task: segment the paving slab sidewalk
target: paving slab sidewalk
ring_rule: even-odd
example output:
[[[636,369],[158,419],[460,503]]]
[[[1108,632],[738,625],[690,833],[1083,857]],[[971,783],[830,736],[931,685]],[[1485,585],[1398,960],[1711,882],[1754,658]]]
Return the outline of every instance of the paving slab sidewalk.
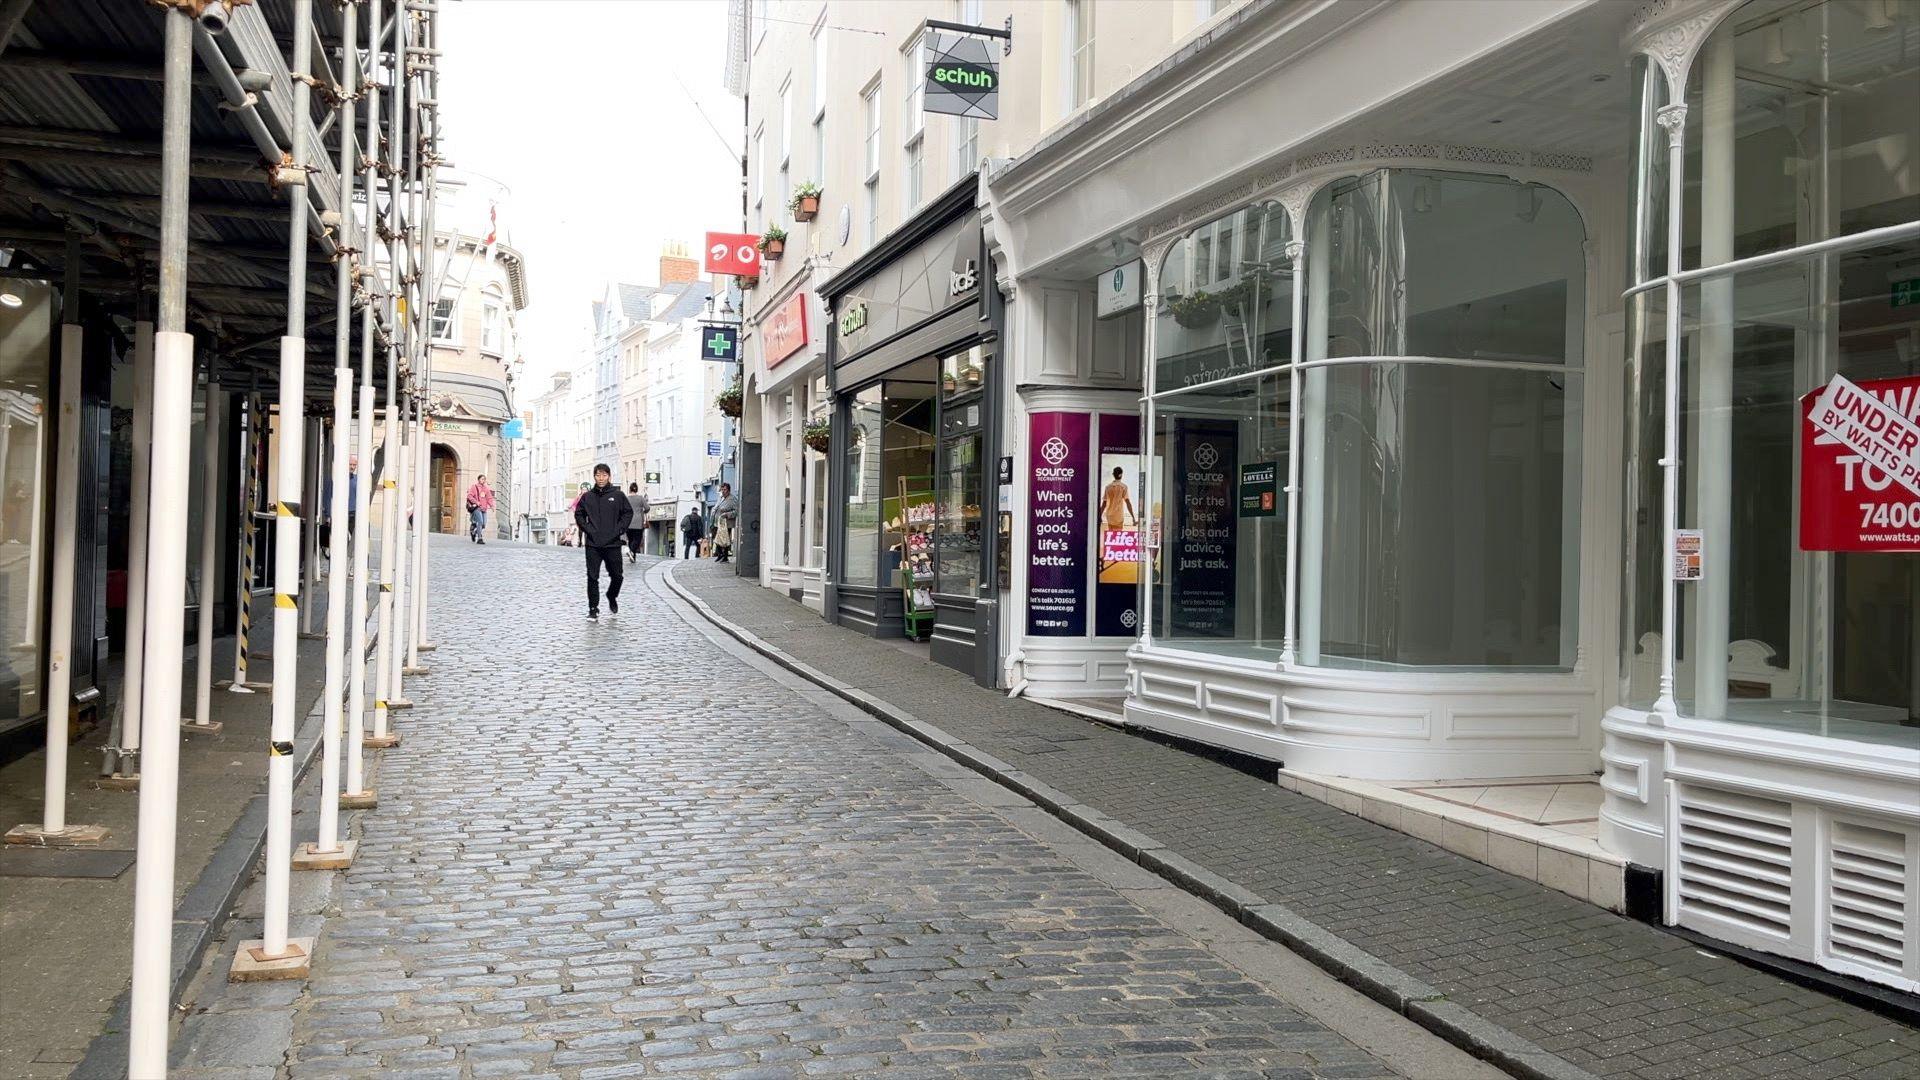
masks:
[[[1699,947],[1686,940],[1491,868],[1200,756],[977,686],[957,671],[904,656],[898,646],[828,624],[803,606],[709,561],[678,563],[673,579],[722,618],[796,660],[1013,766],[1247,891],[1243,903],[1274,902],[1339,944],[1361,951],[1385,972],[1438,989],[1460,1026],[1510,1033],[1576,1069],[1623,1080],[1690,1078],[1856,1077],[1865,1080],[1909,1080],[1920,1057],[1920,1031]]]

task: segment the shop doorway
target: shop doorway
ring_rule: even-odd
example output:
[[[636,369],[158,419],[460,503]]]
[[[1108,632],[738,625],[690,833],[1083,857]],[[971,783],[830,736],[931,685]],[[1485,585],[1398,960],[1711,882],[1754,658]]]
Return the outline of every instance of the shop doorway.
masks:
[[[449,447],[437,443],[432,449],[432,522],[435,531],[449,534],[464,530],[464,526],[456,520],[464,506],[459,489],[459,463],[457,454]]]

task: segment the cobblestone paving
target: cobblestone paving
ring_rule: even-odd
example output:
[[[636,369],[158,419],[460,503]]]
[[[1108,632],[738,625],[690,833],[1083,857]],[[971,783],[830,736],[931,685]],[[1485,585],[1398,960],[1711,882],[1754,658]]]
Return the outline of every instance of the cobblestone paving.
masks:
[[[786,687],[691,629],[631,567],[619,614],[589,625],[580,606],[578,552],[448,545],[435,548],[435,673],[409,686],[418,706],[398,719],[405,744],[384,756],[376,779],[382,805],[362,818],[358,859],[339,881],[305,992],[293,993],[292,1048],[279,1075],[414,1077],[568,1076],[1068,1076],[1369,1077],[1395,1075],[1383,1063],[983,804],[961,797],[899,737],[812,692]]]
[[[903,656],[898,648],[828,624],[800,605],[710,563],[683,563],[675,578],[728,618],[806,663],[877,696],[1157,839],[1216,873],[1280,903],[1447,994],[1450,999],[1600,1077],[1637,1079],[1856,1077],[1868,1080],[1911,1080],[1920,1074],[1920,1031],[1708,952],[1674,935],[1620,917],[1203,758],[1122,731],[978,688],[960,672]]]

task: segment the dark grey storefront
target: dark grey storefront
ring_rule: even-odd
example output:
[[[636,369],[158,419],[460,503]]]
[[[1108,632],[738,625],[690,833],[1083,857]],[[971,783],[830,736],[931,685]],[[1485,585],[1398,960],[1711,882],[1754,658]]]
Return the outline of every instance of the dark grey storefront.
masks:
[[[917,637],[928,642],[931,659],[969,673],[983,686],[997,683],[997,566],[993,471],[1000,452],[999,420],[1005,375],[999,352],[1004,313],[983,256],[976,178],[969,175],[819,290],[832,312],[827,344],[828,388],[833,400],[825,615],[829,620],[878,637]]]

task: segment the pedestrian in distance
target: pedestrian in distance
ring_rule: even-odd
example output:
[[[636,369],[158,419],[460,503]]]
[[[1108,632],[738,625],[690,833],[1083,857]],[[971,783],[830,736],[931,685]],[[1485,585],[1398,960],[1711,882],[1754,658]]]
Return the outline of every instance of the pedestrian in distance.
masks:
[[[605,596],[610,614],[618,614],[618,598],[624,575],[621,552],[633,514],[633,508],[626,494],[612,483],[610,467],[604,463],[594,466],[594,486],[582,492],[575,504],[574,516],[586,557],[588,619],[595,622],[599,619],[600,589],[600,572],[603,566],[609,575]]]
[[[470,538],[473,542],[484,545],[487,519],[495,504],[495,495],[492,489],[487,485],[485,477],[482,473],[469,488],[466,494],[466,508],[470,517]]]
[[[638,556],[644,552],[646,521],[650,506],[647,496],[641,492],[637,482],[630,482],[628,490],[628,498],[633,507],[633,516],[632,523],[627,531],[627,537],[629,549],[629,562],[637,562]]]
[[[683,544],[682,559],[693,559],[699,552],[700,542],[705,532],[705,525],[697,506],[690,508],[688,512],[680,521],[680,528]]]
[[[737,523],[738,505],[729,483],[720,484],[720,498],[715,508],[713,546],[716,562],[729,562]]]

